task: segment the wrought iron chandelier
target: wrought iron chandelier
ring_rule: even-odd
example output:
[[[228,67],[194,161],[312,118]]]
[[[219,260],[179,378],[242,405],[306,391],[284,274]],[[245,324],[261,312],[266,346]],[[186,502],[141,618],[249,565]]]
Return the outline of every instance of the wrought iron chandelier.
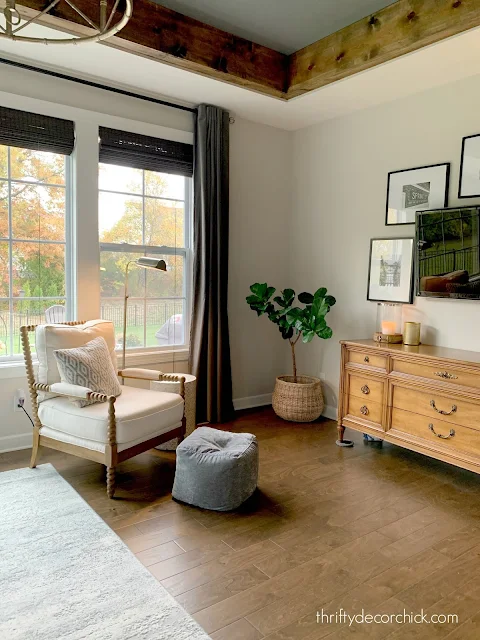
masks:
[[[5,0],[5,7],[3,11],[5,25],[0,24],[0,38],[5,38],[15,41],[49,44],[80,44],[86,42],[98,42],[111,37],[123,29],[131,18],[133,7],[133,0],[123,0],[125,7],[120,19],[115,20],[115,15],[121,0],[115,0],[112,9],[108,13],[107,0],[98,0],[98,15],[94,18],[90,18],[71,0],[53,0],[43,10],[36,13],[31,17],[23,18],[16,6],[16,0]],[[66,2],[82,19],[87,24],[83,25],[94,30],[94,34],[81,35],[77,37],[59,38],[44,38],[34,37],[18,34],[31,24],[41,24],[42,17],[44,17],[62,2]]]

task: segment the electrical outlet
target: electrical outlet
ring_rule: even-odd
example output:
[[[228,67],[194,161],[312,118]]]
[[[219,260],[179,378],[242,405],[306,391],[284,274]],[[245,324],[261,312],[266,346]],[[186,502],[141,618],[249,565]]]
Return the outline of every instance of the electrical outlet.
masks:
[[[326,379],[325,373],[321,372],[318,375],[318,377],[320,380],[325,381]]]
[[[18,389],[15,391],[14,398],[14,411],[22,411],[22,406],[24,406],[25,402],[25,391],[22,389]]]

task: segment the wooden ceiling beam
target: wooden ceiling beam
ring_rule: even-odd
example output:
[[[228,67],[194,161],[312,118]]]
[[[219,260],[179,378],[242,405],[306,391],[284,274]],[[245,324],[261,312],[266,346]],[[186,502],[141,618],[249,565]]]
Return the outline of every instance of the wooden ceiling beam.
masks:
[[[116,36],[105,41],[105,45],[148,58],[283,100],[291,99],[394,59],[480,25],[480,0],[399,0],[381,10],[318,41],[288,56],[231,34],[163,7],[150,0],[134,0],[133,15],[126,27]],[[43,24],[77,35],[83,35],[90,32],[82,19],[66,2],[62,2],[38,21]],[[51,0],[19,0],[22,16],[29,17],[47,7]],[[73,0],[79,9],[89,16],[95,16],[98,11],[98,0]],[[152,77],[152,90],[160,89]]]
[[[288,69],[288,56],[203,23],[166,8],[149,0],[134,0],[132,18],[118,35],[104,42],[109,46],[160,61],[164,63],[278,98],[284,98],[287,87]],[[62,2],[37,22],[48,26],[62,29],[74,35],[81,35],[89,32],[84,21],[66,2]],[[24,9],[17,7],[23,15],[30,16],[46,7],[51,0],[18,0]],[[98,15],[98,0],[74,0],[76,6],[90,18]],[[152,77],[152,91],[157,88]]]
[[[389,61],[480,25],[480,0],[398,0],[397,2],[298,51],[290,56],[287,99],[293,98]]]

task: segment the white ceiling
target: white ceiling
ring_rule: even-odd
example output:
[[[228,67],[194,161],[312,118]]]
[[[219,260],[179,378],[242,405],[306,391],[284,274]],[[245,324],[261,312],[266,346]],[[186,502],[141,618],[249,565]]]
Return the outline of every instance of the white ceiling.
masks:
[[[257,43],[267,46],[284,53],[291,53],[364,17],[392,3],[394,0],[158,0],[158,3],[183,14]]]
[[[222,106],[238,117],[288,130],[294,130],[355,112],[364,108],[388,102],[466,77],[480,74],[480,29],[475,29],[328,86],[287,102],[279,100],[228,84],[115,49],[104,44],[92,43],[79,46],[61,46],[13,42],[0,38],[0,56],[19,59],[35,66],[39,66],[152,96],[192,104],[205,102]],[[39,37],[56,33],[43,27],[32,27]],[[3,67],[0,63],[0,81]]]

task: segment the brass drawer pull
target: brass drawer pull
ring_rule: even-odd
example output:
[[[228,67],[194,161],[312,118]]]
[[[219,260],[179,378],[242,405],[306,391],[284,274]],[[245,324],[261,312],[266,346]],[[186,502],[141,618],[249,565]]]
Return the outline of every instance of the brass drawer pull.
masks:
[[[363,394],[368,395],[370,392],[370,388],[367,386],[369,385],[365,385],[361,387],[361,390]]]
[[[363,405],[360,409],[361,414],[363,415],[367,415],[369,414],[369,410],[366,405]]]
[[[429,426],[430,431],[437,437],[441,439],[449,439],[455,436],[455,431],[454,429],[450,429],[449,435],[444,435],[435,433],[434,425],[430,423]]]
[[[367,354],[364,358],[364,362],[367,363],[371,362],[370,361],[369,357]]]
[[[456,405],[452,405],[452,407],[450,411],[445,411],[441,410],[436,407],[435,400],[432,399],[430,402],[430,406],[439,414],[447,416],[452,414],[456,412],[457,411],[457,407]]]
[[[433,375],[446,379],[458,379],[458,376],[454,374],[452,374],[446,371],[438,371]]]

